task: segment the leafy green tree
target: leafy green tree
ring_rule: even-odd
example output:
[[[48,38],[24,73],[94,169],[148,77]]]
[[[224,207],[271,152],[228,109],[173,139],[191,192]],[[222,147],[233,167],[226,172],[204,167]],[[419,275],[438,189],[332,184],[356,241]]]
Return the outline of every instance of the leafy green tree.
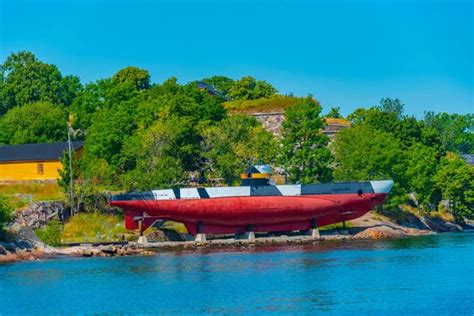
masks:
[[[395,114],[397,118],[401,119],[403,117],[404,113],[404,103],[400,100],[398,99],[384,98],[380,100],[380,105],[376,107],[379,110],[383,112]]]
[[[78,153],[73,151],[70,156],[68,150],[65,150],[61,159],[61,163],[62,167],[59,171],[59,177],[56,181],[66,195],[67,197],[67,202],[68,206],[72,208],[73,212],[78,209],[79,199],[74,199],[74,195],[76,190],[74,183],[80,178],[80,173],[81,155]]]
[[[332,107],[328,113],[325,117],[332,118],[343,118],[343,117],[340,113],[340,107]]]
[[[25,105],[21,107],[16,107],[8,111],[4,116],[0,118],[0,144],[14,144],[37,143],[46,143],[58,141],[65,141],[67,137],[67,116],[66,112],[62,107],[54,105],[48,102],[38,102]]]
[[[131,135],[137,128],[134,116],[134,105],[124,102],[110,109],[105,108],[96,113],[93,118],[91,127],[89,128],[84,149],[84,158],[87,166],[96,159],[104,159],[110,166],[117,167],[121,158],[120,154],[127,136]]]
[[[227,179],[229,183],[238,176],[249,163],[273,163],[277,152],[277,143],[272,133],[265,130],[262,126],[255,118],[244,115],[233,115],[222,121],[218,124],[210,127],[205,130],[203,136],[202,149],[205,160],[205,170],[210,177]]]
[[[366,125],[359,125],[339,132],[333,145],[335,156],[336,168],[334,171],[334,179],[342,181],[352,180],[356,181],[375,180],[390,179],[394,180],[395,185],[391,193],[392,202],[389,206],[397,205],[406,201],[406,193],[407,181],[405,175],[405,156],[398,139],[397,139],[389,133],[378,130]]]
[[[441,163],[439,168],[434,176],[433,180],[437,189],[441,192],[443,200],[449,201],[449,208],[457,220],[457,221],[462,222],[464,217],[470,218],[474,218],[474,169],[470,166],[459,156],[451,153],[441,159]]]
[[[112,78],[112,82],[120,84],[130,84],[139,91],[150,88],[150,76],[147,70],[141,69],[137,67],[130,66],[119,70]]]
[[[1,232],[4,228],[5,224],[12,220],[13,214],[13,208],[6,197],[1,195],[0,196],[0,238],[1,236]]]
[[[353,126],[358,125],[359,125],[365,122],[368,112],[368,110],[364,108],[358,108],[346,117],[351,122]]]
[[[132,85],[111,80],[103,83],[101,88],[94,88],[89,96],[82,101],[85,109],[99,101],[100,108],[90,118],[91,123],[87,130],[87,135],[84,156],[84,168],[89,177],[94,174],[92,170],[100,174],[99,178],[110,183],[118,184],[120,178],[129,187],[145,186],[145,182],[135,183],[131,180],[130,173],[136,175],[142,171],[151,175],[151,171],[144,167],[146,159],[136,153],[143,152],[149,152],[144,148],[150,148],[143,143],[144,139],[157,139],[166,138],[166,142],[175,146],[173,153],[160,155],[160,161],[168,161],[170,165],[179,164],[180,173],[200,170],[202,162],[199,146],[202,138],[200,134],[206,127],[215,124],[225,117],[226,112],[222,104],[223,100],[199,90],[195,84],[179,85],[176,78],[170,78],[160,85],[155,85],[147,89],[139,91]],[[164,125],[169,127],[176,137],[167,136],[157,132],[162,130]],[[146,183],[157,185],[162,182],[150,180]],[[177,128],[187,138],[179,138]],[[164,165],[158,164],[150,164],[157,168]],[[154,134],[153,129],[157,130]]]
[[[406,158],[406,178],[408,182],[409,191],[415,193],[419,208],[425,211],[436,209],[437,205],[440,201],[440,198],[435,189],[433,177],[437,171],[438,165],[438,151],[434,148],[417,143],[412,146],[405,152]]]
[[[220,92],[224,95],[227,96],[230,90],[234,84],[235,82],[234,80],[224,76],[214,76],[212,77],[203,79],[201,81],[211,85]]]
[[[398,99],[394,101],[387,101],[387,99],[383,99],[381,105],[367,109],[360,108],[356,110],[351,114],[348,117],[354,125],[358,125],[365,124],[375,129],[389,133],[395,136],[400,142],[403,147],[407,148],[416,143],[423,141],[423,124],[419,122],[413,117],[403,116],[403,106]]]
[[[206,92],[198,89],[196,83],[191,83],[181,87],[181,92],[175,95],[179,95],[181,93],[185,94],[188,98],[192,98],[195,104],[194,109],[191,106],[188,116],[193,117],[195,121],[200,121],[206,124],[211,124],[214,122],[218,122],[226,117],[226,111],[222,103],[224,101],[218,96],[214,96],[210,95]]]
[[[331,180],[331,172],[330,165],[332,161],[332,156],[330,151],[327,146],[329,141],[328,137],[322,133],[324,123],[320,115],[321,109],[319,103],[309,96],[300,103],[289,108],[285,112],[285,118],[282,124],[282,144],[280,160],[290,177],[290,181],[303,183],[322,182]]]
[[[144,131],[138,140],[140,144],[139,151],[133,152],[129,150],[130,158],[136,158],[135,167],[123,177],[127,187],[134,189],[144,189],[157,188],[169,186],[176,186],[185,179],[185,170],[192,169],[194,163],[199,154],[199,143],[196,139],[196,134],[192,122],[188,119],[171,116],[157,121],[156,124]]]
[[[83,90],[79,92],[69,109],[70,114],[74,117],[74,122],[73,127],[78,130],[82,131],[81,136],[83,136],[92,123],[92,118],[96,112],[104,108],[109,108],[112,106],[107,97],[108,92],[111,88],[113,82],[109,79],[102,79],[92,83],[86,84]]]
[[[98,80],[94,83],[87,84],[74,100],[70,109],[70,113],[74,116],[74,128],[81,131],[80,135],[84,135],[86,131],[92,124],[92,119],[95,113],[102,109],[108,109],[118,106],[120,103],[132,100],[138,104],[147,98],[146,94],[151,87],[150,78],[148,71],[135,67],[127,67],[120,70],[110,78]]]
[[[38,101],[48,101],[57,104],[70,105],[75,96],[81,89],[81,85],[78,77],[72,76],[63,77],[58,69],[55,65],[47,64],[40,61],[30,52],[22,51],[15,54],[11,54],[0,67],[0,115],[5,113],[11,108]]]
[[[268,83],[264,81],[257,81],[254,77],[247,76],[242,78],[234,83],[234,84],[230,89],[228,94],[232,99],[245,100],[254,100],[260,98],[267,97],[271,97],[277,93],[277,90],[273,86]]]
[[[474,153],[474,114],[461,115],[457,114],[437,113],[437,114],[431,111],[426,113],[423,122],[426,128],[430,128],[437,132],[438,134],[444,150],[460,153]]]

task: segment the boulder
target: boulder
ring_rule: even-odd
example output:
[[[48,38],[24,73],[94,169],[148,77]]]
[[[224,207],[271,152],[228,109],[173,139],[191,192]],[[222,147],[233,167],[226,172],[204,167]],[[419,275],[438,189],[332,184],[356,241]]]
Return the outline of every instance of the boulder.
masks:
[[[430,229],[437,232],[461,231],[464,229],[459,225],[455,223],[447,222],[446,222],[441,219],[437,218],[425,218],[426,222]]]
[[[36,229],[46,225],[52,220],[56,219],[64,221],[69,217],[69,211],[66,207],[64,202],[60,201],[52,201],[50,202],[38,202],[31,205],[18,214],[17,219],[16,217],[15,222],[23,226],[31,227]]]
[[[102,254],[103,252],[97,248],[87,247],[82,249],[82,255],[86,257],[96,256]]]
[[[376,240],[385,239],[398,238],[407,236],[406,232],[400,229],[395,229],[391,227],[387,226],[374,226],[376,227],[371,227],[364,230],[358,233],[354,236],[354,239],[369,239]]]

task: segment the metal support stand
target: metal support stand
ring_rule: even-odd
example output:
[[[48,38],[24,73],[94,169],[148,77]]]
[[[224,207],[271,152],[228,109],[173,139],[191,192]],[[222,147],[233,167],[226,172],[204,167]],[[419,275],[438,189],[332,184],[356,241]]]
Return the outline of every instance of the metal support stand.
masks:
[[[140,236],[137,241],[137,243],[144,244],[148,243],[147,238],[146,236]]]
[[[139,237],[137,241],[137,243],[143,244],[148,242],[147,239],[147,237],[143,235],[143,217],[138,221],[139,229]]]
[[[247,231],[244,235],[244,239],[246,239],[250,241],[255,241],[255,235],[253,227],[253,225],[247,225]]]
[[[201,222],[200,221],[197,225],[197,233],[195,239],[196,242],[205,242],[207,241],[206,236],[204,232],[204,224]]]
[[[316,219],[312,219],[311,224],[311,229],[309,231],[309,236],[310,234],[312,238],[319,239],[320,237],[319,228],[318,230]]]

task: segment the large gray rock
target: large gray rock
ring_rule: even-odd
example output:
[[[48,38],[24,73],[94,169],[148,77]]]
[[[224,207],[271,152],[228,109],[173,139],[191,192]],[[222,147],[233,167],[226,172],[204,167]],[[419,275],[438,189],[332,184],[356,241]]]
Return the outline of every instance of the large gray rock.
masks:
[[[36,229],[46,225],[53,220],[57,220],[64,221],[68,219],[70,215],[70,211],[66,207],[65,203],[61,201],[51,201],[47,202],[38,202],[31,205],[21,212],[18,215],[15,221],[18,224]]]
[[[9,243],[10,248],[27,249],[44,248],[45,244],[40,240],[31,227],[26,227],[21,225],[17,223],[12,223],[8,228],[9,232],[14,236],[14,240]]]
[[[436,218],[426,218],[426,221],[429,226],[431,230],[438,232],[460,231],[464,230],[461,226],[455,223],[448,222],[444,222],[442,219]]]

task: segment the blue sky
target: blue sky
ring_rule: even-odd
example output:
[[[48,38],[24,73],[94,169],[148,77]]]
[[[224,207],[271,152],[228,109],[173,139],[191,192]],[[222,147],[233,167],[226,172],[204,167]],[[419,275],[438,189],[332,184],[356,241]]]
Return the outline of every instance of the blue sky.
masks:
[[[0,0],[0,59],[4,60],[11,52],[30,50],[45,62],[56,64],[64,74],[77,74],[83,83],[110,76],[122,67],[133,65],[148,69],[154,82],[160,82],[175,75],[181,83],[217,74],[238,78],[247,74],[268,81],[277,87],[282,94],[292,92],[296,95],[312,94],[322,103],[325,112],[332,106],[340,106],[344,115],[358,107],[375,105],[384,97],[397,97],[406,103],[406,113],[421,117],[424,111],[459,113],[474,113],[473,1],[229,1],[87,1],[44,1]]]

